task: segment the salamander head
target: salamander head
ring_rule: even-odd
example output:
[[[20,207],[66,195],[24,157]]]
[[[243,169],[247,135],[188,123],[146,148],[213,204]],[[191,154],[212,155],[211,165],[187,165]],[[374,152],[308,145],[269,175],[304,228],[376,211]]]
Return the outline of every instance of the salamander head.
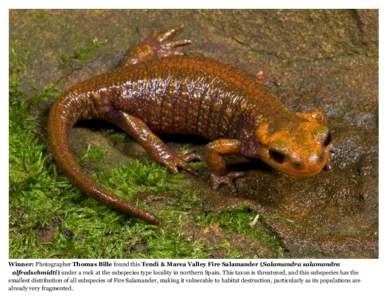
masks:
[[[279,123],[280,125],[270,128],[269,124],[264,122],[256,129],[256,137],[260,143],[259,152],[259,157],[274,168],[285,173],[296,176],[311,176],[317,174],[324,168],[329,166],[330,156],[330,151],[332,147],[331,135],[329,129],[326,124],[326,119],[323,113],[317,110],[307,113],[297,113],[291,122],[286,125]]]

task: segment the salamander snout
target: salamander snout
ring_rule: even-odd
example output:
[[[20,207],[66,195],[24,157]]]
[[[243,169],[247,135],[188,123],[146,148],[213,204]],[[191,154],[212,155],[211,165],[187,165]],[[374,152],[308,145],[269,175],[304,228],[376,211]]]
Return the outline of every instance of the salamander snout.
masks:
[[[330,155],[330,151],[329,147],[322,147],[321,149],[309,150],[311,152],[304,151],[300,152],[296,151],[292,152],[282,152],[278,150],[271,149],[271,147],[264,147],[260,151],[260,157],[269,164],[276,169],[288,174],[295,176],[311,176],[317,174],[329,164]]]
[[[324,169],[328,169],[330,160],[330,156],[332,148],[332,136],[327,126],[315,120],[307,120],[302,118],[290,126],[283,126],[279,129],[268,130],[268,125],[257,129],[257,137],[261,145],[258,150],[260,158],[273,167],[278,170],[291,175],[300,177],[305,176],[311,176],[319,173]]]

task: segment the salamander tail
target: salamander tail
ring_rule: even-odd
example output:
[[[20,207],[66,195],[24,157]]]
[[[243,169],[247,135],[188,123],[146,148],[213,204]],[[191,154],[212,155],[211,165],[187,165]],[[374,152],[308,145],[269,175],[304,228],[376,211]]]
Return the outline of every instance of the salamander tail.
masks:
[[[160,225],[159,219],[152,214],[141,209],[133,206],[127,201],[120,198],[102,187],[85,173],[81,169],[72,152],[69,143],[69,132],[77,120],[81,118],[82,114],[85,109],[80,100],[75,98],[69,94],[59,98],[52,106],[49,114],[48,125],[48,130],[49,146],[58,166],[74,185],[87,195],[100,201],[111,207],[131,216],[139,218],[144,220],[151,224]]]

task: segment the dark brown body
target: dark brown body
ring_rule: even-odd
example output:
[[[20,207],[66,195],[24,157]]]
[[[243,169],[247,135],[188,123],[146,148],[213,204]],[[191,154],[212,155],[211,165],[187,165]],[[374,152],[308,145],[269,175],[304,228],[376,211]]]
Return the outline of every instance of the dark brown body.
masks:
[[[68,143],[68,133],[76,121],[83,119],[104,119],[117,125],[129,134],[144,147],[153,158],[168,167],[171,171],[176,172],[179,167],[191,172],[193,170],[185,163],[195,156],[191,155],[186,159],[179,156],[166,146],[154,133],[195,134],[215,141],[207,146],[206,159],[217,186],[222,183],[229,184],[231,179],[240,176],[240,173],[224,176],[226,172],[225,165],[221,155],[238,153],[250,157],[258,157],[257,148],[258,144],[256,130],[261,123],[270,121],[273,128],[289,124],[297,123],[298,117],[291,113],[252,76],[229,66],[206,58],[177,56],[172,53],[167,58],[159,59],[152,40],[139,45],[128,58],[124,65],[110,73],[100,75],[75,86],[61,96],[54,104],[50,112],[48,126],[50,147],[59,166],[75,185],[88,195],[129,214],[143,219],[155,225],[159,222],[153,215],[131,206],[128,202],[105,190],[81,171],[75,160]],[[154,47],[150,53],[146,52],[150,44]]]

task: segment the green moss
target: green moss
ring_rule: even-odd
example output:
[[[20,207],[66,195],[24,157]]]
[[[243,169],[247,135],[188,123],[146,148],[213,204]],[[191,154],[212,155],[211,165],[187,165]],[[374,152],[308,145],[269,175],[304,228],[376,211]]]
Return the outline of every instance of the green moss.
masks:
[[[176,191],[179,187],[179,180],[182,175],[170,175],[166,169],[154,163],[142,163],[137,160],[133,160],[130,164],[114,168],[108,171],[103,171],[96,173],[93,177],[102,185],[119,196],[125,199],[133,200],[134,205],[145,208],[148,207],[140,199],[134,200],[134,196],[139,193],[149,193],[153,192],[158,193],[164,193],[170,191]]]
[[[98,163],[102,161],[104,159],[105,155],[105,151],[93,145],[88,145],[86,150],[84,154],[78,159],[78,163],[82,166],[83,166],[88,163]]]
[[[40,20],[44,20],[47,16],[46,12],[43,10],[37,10],[34,15],[35,19]]]
[[[96,50],[107,44],[107,40],[99,40],[98,38],[94,38],[85,46],[75,50],[70,54],[64,53],[66,52],[61,52],[60,56],[60,60],[61,64],[72,70],[73,70],[83,62],[85,62],[91,59]]]
[[[44,103],[51,100],[55,99],[60,93],[61,88],[60,87],[58,83],[52,83],[42,88],[42,90],[37,93],[31,100],[31,105],[37,105],[40,103]]]
[[[82,61],[86,61],[86,60],[90,59],[90,56],[94,51],[103,46],[108,42],[105,40],[102,41],[97,38],[92,39],[89,44],[85,47],[79,48],[81,49],[76,50],[70,58]]]
[[[24,55],[18,55],[15,49],[11,43],[9,54],[10,58],[9,67],[9,85],[10,103],[11,106],[15,100],[19,99],[21,95],[19,91],[19,86],[21,78],[21,74],[26,70],[26,62],[28,58],[28,52],[24,53]]]
[[[282,66],[286,68],[291,66],[293,63],[293,61],[289,59],[285,59],[281,61],[282,65]]]
[[[110,138],[109,139],[115,144],[120,143],[126,142],[124,141],[129,141],[129,138],[127,134],[126,133],[117,131],[113,129],[105,129],[100,132],[105,136]]]

